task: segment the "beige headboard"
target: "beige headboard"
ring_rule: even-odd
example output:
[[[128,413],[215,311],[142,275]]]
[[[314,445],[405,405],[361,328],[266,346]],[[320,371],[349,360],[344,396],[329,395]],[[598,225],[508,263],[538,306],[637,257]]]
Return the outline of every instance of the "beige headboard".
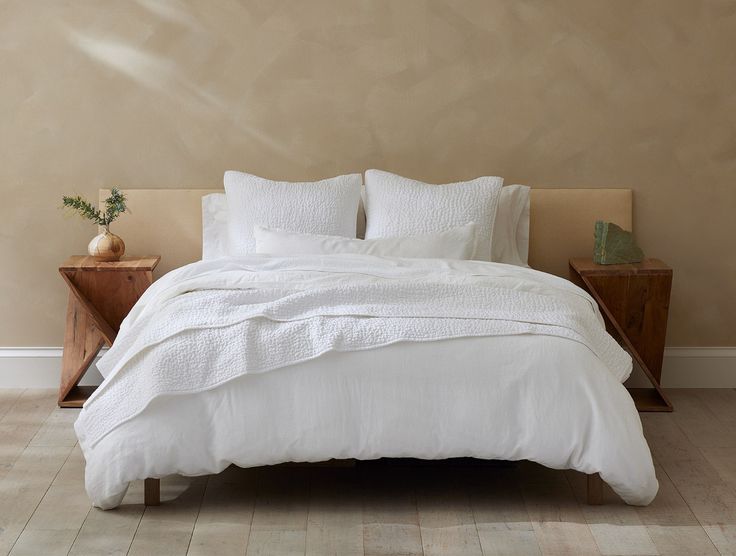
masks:
[[[594,222],[599,219],[614,222],[631,231],[632,221],[632,192],[628,189],[531,189],[530,253],[528,262],[534,268],[562,276],[567,276],[567,261],[571,257],[592,255]],[[131,211],[113,224],[112,230],[126,242],[126,253],[130,255],[160,254],[162,259],[157,271],[159,275],[172,269],[200,259],[202,246],[201,227],[201,196],[219,191],[215,189],[125,189]],[[109,195],[109,190],[100,190],[100,201]]]

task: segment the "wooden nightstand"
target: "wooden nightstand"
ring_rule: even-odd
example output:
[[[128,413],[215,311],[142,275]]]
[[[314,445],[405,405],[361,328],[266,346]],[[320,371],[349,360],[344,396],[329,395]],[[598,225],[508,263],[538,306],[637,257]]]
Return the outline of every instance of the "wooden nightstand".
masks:
[[[60,266],[59,271],[70,289],[66,319],[66,329],[64,341],[61,380],[58,403],[60,407],[80,407],[97,387],[91,386],[77,386],[80,380],[104,345],[112,345],[122,321],[142,294],[153,282],[152,272],[160,260],[159,256],[125,258],[114,262],[100,262],[89,256],[72,256]]]
[[[574,258],[569,261],[571,281],[588,291],[597,302],[606,321],[607,329],[630,353],[652,384],[654,388],[633,388],[629,389],[639,411],[672,411],[672,406],[660,386],[671,287],[673,273],[671,268],[658,259],[646,259],[640,263],[613,265],[597,265],[589,258]]]

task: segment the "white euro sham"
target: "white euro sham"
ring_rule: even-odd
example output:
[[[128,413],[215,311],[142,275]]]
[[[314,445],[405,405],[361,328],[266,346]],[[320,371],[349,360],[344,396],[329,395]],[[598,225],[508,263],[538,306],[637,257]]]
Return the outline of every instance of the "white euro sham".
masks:
[[[214,193],[202,196],[202,260],[210,260],[225,257],[229,255],[229,240],[228,213],[227,196],[223,193]]]
[[[493,232],[492,261],[521,266],[528,266],[530,212],[530,187],[523,185],[508,185],[501,189]],[[223,193],[214,193],[202,197],[202,260],[208,260],[225,257],[230,254],[228,243],[229,229],[227,196]],[[358,212],[358,229],[362,231],[365,226],[364,213]]]
[[[476,239],[476,224],[471,223],[438,233],[401,237],[366,240],[324,235],[299,233],[272,229],[259,226],[254,226],[254,235],[256,242],[256,253],[283,256],[345,254],[358,254],[391,257],[453,259],[466,260],[470,259],[474,252]]]
[[[505,186],[501,189],[496,217],[494,223],[492,249],[492,261],[519,266],[528,266],[529,238],[530,212],[530,187],[516,184]]]
[[[349,174],[313,182],[296,182],[274,181],[237,171],[226,171],[224,177],[224,185],[226,192],[228,209],[229,249],[231,256],[243,256],[255,252],[255,240],[253,236],[253,226],[258,225],[299,232],[355,237],[357,216],[362,178],[360,174]]]
[[[501,177],[485,176],[470,181],[439,185],[429,184],[380,170],[371,169],[365,172],[365,208],[367,221],[365,239],[372,239],[435,233],[475,221],[477,228],[477,244],[472,259],[491,261],[491,248],[494,224],[503,181]]]

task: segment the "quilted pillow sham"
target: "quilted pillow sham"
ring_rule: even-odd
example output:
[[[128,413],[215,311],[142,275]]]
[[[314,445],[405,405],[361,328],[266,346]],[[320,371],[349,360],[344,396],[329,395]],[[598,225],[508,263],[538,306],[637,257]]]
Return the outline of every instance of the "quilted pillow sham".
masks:
[[[229,240],[228,211],[227,199],[225,193],[212,193],[202,197],[201,203],[202,207],[202,260],[210,260],[225,257],[229,255]]]
[[[355,237],[358,206],[362,181],[361,174],[349,174],[313,182],[296,182],[274,181],[237,171],[226,171],[224,178],[228,209],[229,249],[231,255],[240,256],[255,252],[254,226],[258,225],[303,233],[312,233]]]
[[[470,181],[439,185],[429,184],[380,170],[367,170],[365,176],[365,208],[367,221],[365,239],[371,239],[415,235],[440,232],[472,222],[476,223],[477,242],[472,259],[490,261],[493,226],[503,181],[501,177],[481,177]]]
[[[519,266],[528,267],[530,212],[530,187],[522,185],[509,185],[502,187],[493,230],[492,253],[492,261]]]
[[[468,260],[474,252],[476,237],[476,224],[471,223],[438,233],[401,237],[366,240],[324,235],[295,233],[255,226],[256,253],[285,256],[320,254],[361,254],[392,257],[457,259]]]

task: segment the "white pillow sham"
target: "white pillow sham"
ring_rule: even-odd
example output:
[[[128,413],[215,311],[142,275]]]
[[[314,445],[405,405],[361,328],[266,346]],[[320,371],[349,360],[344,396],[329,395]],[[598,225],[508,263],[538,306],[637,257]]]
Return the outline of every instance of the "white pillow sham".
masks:
[[[227,257],[229,253],[229,243],[228,239],[229,233],[227,196],[223,193],[212,193],[202,197],[202,260],[208,260]]]
[[[528,266],[530,212],[530,187],[522,185],[511,185],[502,187],[493,232],[492,261],[523,266]],[[202,259],[207,260],[229,256],[228,241],[228,211],[227,198],[224,193],[214,193],[202,197],[202,208],[203,244]],[[359,221],[364,216],[359,210],[358,223],[359,229],[365,225]]]
[[[311,254],[361,254],[393,257],[459,259],[468,260],[474,252],[476,237],[476,225],[472,222],[465,225],[437,233],[402,237],[375,239],[354,239],[336,236],[309,234],[276,230],[259,226],[254,226],[254,234],[256,242],[256,253],[284,256]]]
[[[358,206],[362,181],[361,174],[350,174],[313,182],[294,182],[274,181],[237,171],[226,171],[224,177],[228,208],[229,250],[231,255],[238,256],[255,252],[255,242],[252,228],[257,225],[306,233],[314,233],[355,237]]]
[[[522,185],[510,185],[502,187],[493,231],[492,254],[492,261],[520,266],[528,266],[530,211],[530,187]]]
[[[368,170],[365,174],[366,239],[415,235],[439,232],[475,221],[477,228],[477,241],[473,259],[491,261],[491,248],[494,222],[503,181],[501,177],[481,177],[470,181],[439,185],[429,184],[380,170]]]

